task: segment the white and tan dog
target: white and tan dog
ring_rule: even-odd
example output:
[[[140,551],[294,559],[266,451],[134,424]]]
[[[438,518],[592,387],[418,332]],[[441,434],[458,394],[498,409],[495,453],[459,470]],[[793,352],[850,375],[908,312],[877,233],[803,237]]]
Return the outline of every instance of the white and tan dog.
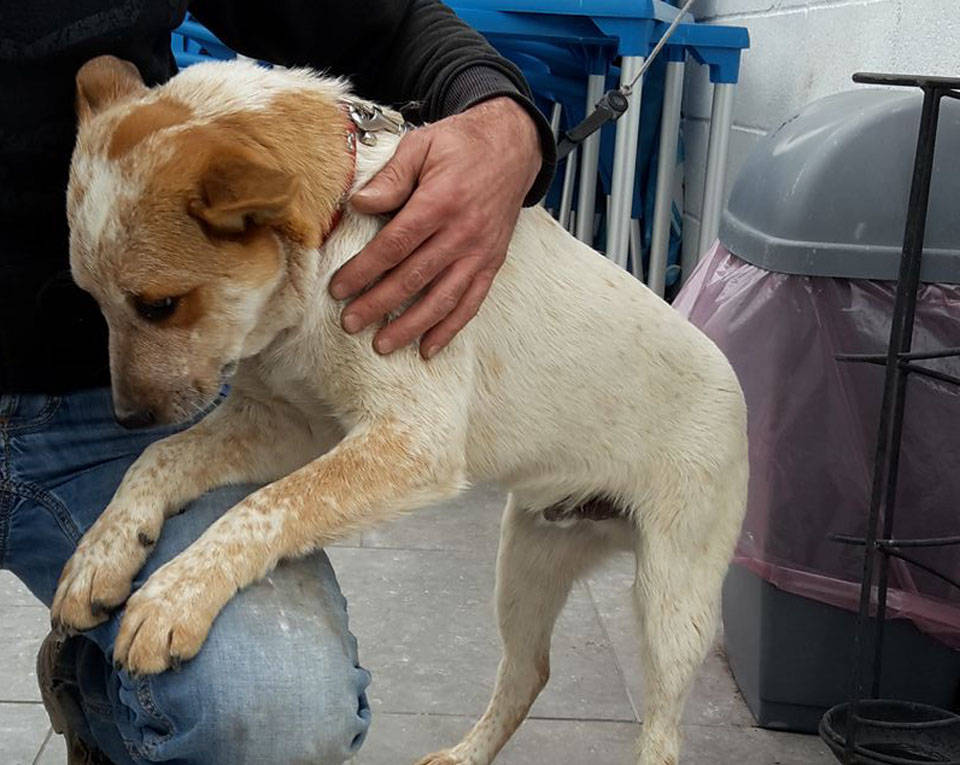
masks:
[[[574,580],[612,549],[634,550],[645,681],[645,716],[638,754],[641,765],[677,765],[682,704],[715,633],[720,587],[744,514],[747,472],[744,400],[733,371],[713,343],[627,273],[574,239],[538,207],[522,211],[508,256],[479,314],[444,352],[425,363],[413,346],[382,357],[371,350],[372,329],[352,337],[339,327],[341,304],[329,297],[326,287],[333,272],[375,235],[384,221],[346,209],[333,227],[348,192],[361,186],[388,160],[399,139],[383,132],[374,146],[353,145],[344,105],[353,101],[346,84],[305,71],[269,70],[244,63],[198,64],[157,88],[147,89],[132,65],[105,56],[86,64],[78,75],[79,133],[68,196],[73,278],[97,299],[109,325],[114,402],[119,417],[133,423],[186,420],[216,399],[224,369],[237,368],[226,402],[194,426],[145,450],[63,570],[52,613],[55,624],[88,629],[127,600],[114,658],[132,673],[157,673],[196,654],[224,603],[284,558],[306,554],[349,533],[462,491],[474,482],[495,481],[511,491],[503,520],[497,575],[498,614],[504,651],[490,707],[461,744],[420,761],[434,765],[489,763],[520,724],[548,677],[551,630]],[[126,598],[167,516],[213,486],[250,481],[267,484],[224,514],[187,550],[155,572],[138,592]],[[598,507],[615,511],[615,519],[588,520]]]

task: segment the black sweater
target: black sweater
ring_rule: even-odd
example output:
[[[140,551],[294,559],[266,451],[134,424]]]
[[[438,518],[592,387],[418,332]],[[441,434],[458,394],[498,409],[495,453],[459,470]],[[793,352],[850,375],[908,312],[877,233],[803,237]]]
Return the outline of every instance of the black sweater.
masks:
[[[0,393],[59,392],[108,384],[106,327],[93,300],[74,286],[69,274],[65,198],[68,167],[75,134],[74,75],[89,58],[108,52],[135,63],[148,84],[162,83],[177,71],[170,49],[170,34],[189,10],[230,46],[246,55],[284,65],[305,65],[350,77],[359,93],[386,104],[413,104],[412,119],[435,120],[497,95],[511,95],[535,115],[544,148],[544,166],[527,201],[539,199],[552,176],[554,151],[548,125],[529,100],[529,92],[519,72],[438,0],[63,0],[0,0]]]

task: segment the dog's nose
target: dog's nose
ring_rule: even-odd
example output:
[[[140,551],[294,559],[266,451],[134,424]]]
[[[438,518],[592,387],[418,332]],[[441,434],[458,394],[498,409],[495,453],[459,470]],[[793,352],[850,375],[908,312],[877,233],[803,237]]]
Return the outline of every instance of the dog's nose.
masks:
[[[116,421],[123,427],[129,429],[135,429],[150,426],[156,422],[156,416],[154,411],[149,409],[142,410],[122,411],[116,411]]]

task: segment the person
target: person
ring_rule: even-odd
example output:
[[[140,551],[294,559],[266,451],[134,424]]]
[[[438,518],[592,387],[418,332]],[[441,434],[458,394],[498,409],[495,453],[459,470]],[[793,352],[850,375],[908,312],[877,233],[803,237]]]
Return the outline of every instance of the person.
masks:
[[[110,400],[106,331],[94,302],[70,282],[64,196],[74,133],[74,75],[93,56],[109,53],[133,62],[149,85],[174,75],[169,34],[189,12],[242,54],[283,65],[305,65],[350,77],[361,95],[405,109],[429,125],[409,133],[386,168],[352,200],[357,209],[395,214],[384,230],[333,277],[330,293],[344,301],[343,330],[355,332],[417,298],[374,336],[377,350],[384,353],[418,339],[425,358],[440,350],[476,312],[501,262],[520,207],[537,201],[550,181],[555,154],[548,124],[536,110],[520,72],[437,0],[333,0],[329,2],[198,0],[76,0],[70,3],[0,1],[0,383],[0,564],[17,575],[39,599],[49,606],[63,565],[113,493],[127,467],[149,443],[174,431],[168,426],[127,432],[114,421]],[[118,614],[79,637],[50,633],[37,659],[41,690],[55,728],[67,736],[70,763],[339,763],[350,757],[362,743],[371,717],[365,694],[370,675],[359,665],[356,641],[348,630],[346,605],[329,562],[323,552],[281,565],[262,582],[240,593],[219,617],[200,655],[174,672],[135,678],[110,663]],[[229,487],[209,493],[169,521],[135,588],[253,487]]]

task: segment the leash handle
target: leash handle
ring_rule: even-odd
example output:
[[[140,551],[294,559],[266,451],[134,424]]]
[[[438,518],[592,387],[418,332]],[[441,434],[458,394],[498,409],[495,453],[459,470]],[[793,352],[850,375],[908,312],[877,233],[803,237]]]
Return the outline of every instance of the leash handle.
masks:
[[[626,111],[628,104],[626,96],[618,89],[614,89],[607,92],[597,103],[594,110],[580,123],[562,135],[557,148],[558,160],[564,159],[577,146],[607,123],[618,119]]]

